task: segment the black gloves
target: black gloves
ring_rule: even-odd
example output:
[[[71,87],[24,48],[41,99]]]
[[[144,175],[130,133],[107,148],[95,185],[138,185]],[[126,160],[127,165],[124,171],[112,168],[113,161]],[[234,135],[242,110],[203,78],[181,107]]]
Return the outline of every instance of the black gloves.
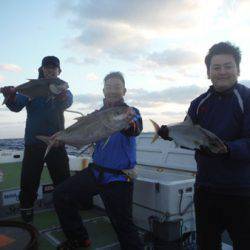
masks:
[[[5,98],[4,103],[9,102],[13,102],[15,100],[16,94],[16,89],[12,86],[9,86],[1,88],[1,91]]]
[[[1,88],[1,91],[4,96],[4,97],[8,98],[15,95],[16,93],[16,89],[12,86],[9,86]]]
[[[174,140],[170,137],[169,136],[169,130],[167,126],[166,125],[162,125],[158,131],[159,132],[157,132],[160,137],[165,140],[169,140],[171,141]]]

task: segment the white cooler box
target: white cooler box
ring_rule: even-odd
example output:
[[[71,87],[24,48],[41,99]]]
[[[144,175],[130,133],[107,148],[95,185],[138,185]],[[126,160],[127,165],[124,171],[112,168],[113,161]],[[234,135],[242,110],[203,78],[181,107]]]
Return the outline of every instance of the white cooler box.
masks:
[[[195,231],[194,210],[193,204],[194,182],[194,178],[192,178],[183,174],[168,173],[167,170],[152,169],[148,169],[141,167],[137,167],[138,172],[138,176],[135,181],[133,201],[133,217],[135,224],[139,227],[148,231],[151,230],[149,220],[152,216],[156,217],[162,222],[166,221],[170,222],[181,221],[181,233]],[[94,204],[100,207],[104,208],[103,203],[98,195],[94,197]],[[177,226],[173,226],[177,230]],[[174,236],[169,238],[175,238]]]
[[[195,231],[194,210],[193,204],[194,182],[195,180],[189,176],[185,176],[185,174],[168,173],[167,170],[153,169],[138,168],[138,177],[135,181],[134,194],[134,204],[133,211],[134,221],[137,226],[146,230],[151,230],[149,220],[152,216],[158,218],[158,222],[171,222],[173,226],[177,220],[181,229],[181,233]]]

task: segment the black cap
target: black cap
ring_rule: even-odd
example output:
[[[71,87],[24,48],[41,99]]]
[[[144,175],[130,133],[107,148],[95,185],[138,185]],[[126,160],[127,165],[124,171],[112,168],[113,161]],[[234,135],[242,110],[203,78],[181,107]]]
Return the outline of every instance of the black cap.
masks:
[[[57,57],[53,56],[47,56],[43,58],[42,63],[42,67],[45,66],[50,66],[48,65],[58,67],[60,68],[60,61]]]

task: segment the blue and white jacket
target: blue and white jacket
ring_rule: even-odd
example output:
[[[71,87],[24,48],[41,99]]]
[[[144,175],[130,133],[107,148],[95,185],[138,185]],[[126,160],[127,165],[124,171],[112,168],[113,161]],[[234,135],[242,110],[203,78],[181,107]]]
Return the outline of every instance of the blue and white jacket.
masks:
[[[12,111],[17,112],[21,111],[26,106],[27,114],[25,133],[25,145],[44,144],[42,141],[36,138],[37,135],[41,135],[50,136],[59,131],[64,129],[64,118],[63,114],[64,110],[71,106],[73,101],[73,97],[70,91],[68,89],[66,92],[66,98],[62,100],[60,98],[48,99],[44,97],[38,97],[31,100],[28,97],[21,94],[17,93],[14,101],[7,101],[6,106]]]
[[[216,190],[223,190],[224,193],[228,193],[232,192],[238,194],[244,193],[245,190],[250,195],[250,89],[243,85],[236,83],[231,89],[223,93],[215,92],[214,88],[211,86],[208,91],[192,101],[188,113],[193,121],[195,123],[212,132],[225,142],[229,150],[229,155],[207,155],[198,150],[196,151],[195,156],[197,163],[197,168],[196,184],[200,186],[209,187]]]
[[[136,164],[136,138],[141,132],[143,128],[141,115],[138,109],[134,108],[136,115],[133,119],[133,121],[128,129],[117,132],[112,135],[109,139],[106,145],[103,147],[104,143],[106,143],[106,140],[101,140],[96,143],[94,151],[92,157],[94,163],[101,167],[117,170],[129,169],[133,169]],[[115,181],[127,181],[128,179],[123,175],[118,175],[106,172],[103,177],[102,183],[107,183]],[[99,173],[96,169],[94,172],[95,176],[98,177]],[[125,103],[121,105],[126,105]]]

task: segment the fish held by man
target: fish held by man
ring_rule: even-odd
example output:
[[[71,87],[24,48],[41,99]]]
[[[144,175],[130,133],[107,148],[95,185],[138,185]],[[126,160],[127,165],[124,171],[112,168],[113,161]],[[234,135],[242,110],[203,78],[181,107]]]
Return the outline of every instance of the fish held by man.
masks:
[[[52,147],[58,143],[64,143],[75,147],[79,149],[86,145],[96,142],[102,139],[108,138],[112,134],[128,127],[130,121],[135,115],[134,111],[130,108],[126,106],[119,106],[93,112],[85,116],[78,118],[76,123],[75,123],[64,130],[58,132],[50,137],[40,135],[36,137],[41,140],[47,144],[47,149],[45,155],[46,156]]]
[[[177,145],[185,147],[191,149],[196,149],[207,148],[211,152],[216,154],[219,153],[227,152],[227,148],[220,138],[219,138],[214,134],[198,125],[194,124],[189,116],[187,116],[186,120],[183,122],[168,126],[168,135]],[[156,132],[154,138],[152,139],[152,143],[157,140],[159,136],[158,133],[160,127],[157,123],[152,120],[150,120],[152,123]]]
[[[48,99],[54,96],[59,94],[64,91],[69,87],[67,82],[64,81],[59,78],[51,78],[49,79],[43,78],[39,79],[31,79],[27,82],[14,87],[14,90],[19,93],[29,97],[31,99],[33,99],[37,97],[47,97]],[[0,87],[0,93],[2,92]],[[7,100],[4,100],[5,104]]]

